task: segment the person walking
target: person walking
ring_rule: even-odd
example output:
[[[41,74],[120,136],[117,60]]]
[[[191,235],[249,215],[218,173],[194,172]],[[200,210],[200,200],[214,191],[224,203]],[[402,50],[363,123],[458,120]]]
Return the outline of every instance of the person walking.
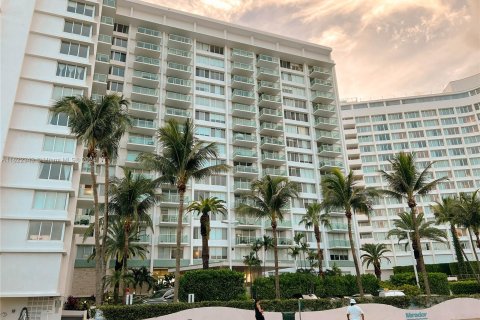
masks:
[[[255,299],[254,309],[255,311],[255,319],[258,320],[265,320],[264,316],[263,315],[264,310],[261,308],[260,304],[261,300],[259,299]]]
[[[347,311],[347,320],[365,320],[364,313],[362,309],[357,305],[356,306],[356,302],[354,299],[350,299],[350,306],[348,306]]]

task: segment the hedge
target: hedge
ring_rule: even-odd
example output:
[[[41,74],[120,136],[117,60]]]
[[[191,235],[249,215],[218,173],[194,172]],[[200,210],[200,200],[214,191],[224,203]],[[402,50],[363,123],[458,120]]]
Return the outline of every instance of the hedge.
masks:
[[[219,301],[203,302],[190,304],[186,303],[131,305],[129,306],[102,306],[101,309],[106,320],[140,320],[157,317],[193,308],[210,307],[228,307],[249,310],[253,310],[253,301]],[[455,296],[443,296],[433,297],[433,295],[427,303],[427,298],[423,296],[415,297],[376,297],[368,299],[355,298],[358,303],[375,303],[391,305],[403,309],[408,309],[409,307],[422,308],[428,307],[450,299],[455,298]],[[303,310],[308,311],[318,311],[339,308],[348,305],[348,299],[320,299],[316,300],[303,300]],[[294,312],[298,310],[298,300],[294,299],[288,300],[262,300],[262,308],[271,312]],[[477,295],[473,298],[480,298]]]
[[[205,270],[198,270],[186,272],[180,279],[179,297],[181,301],[188,301],[188,294],[192,293],[195,294],[195,301],[219,301],[242,300],[246,300],[246,293],[244,285],[244,274],[240,272],[232,271],[228,269],[209,269]]]
[[[475,294],[480,293],[480,286],[477,281],[470,280],[468,281],[464,281],[452,282],[448,285],[450,285],[450,290],[451,290],[453,294]]]
[[[470,261],[470,266],[468,266],[468,264],[465,260],[465,263],[467,267],[468,273],[471,274],[472,272],[472,267],[474,271],[475,269],[475,273],[478,273],[478,265],[475,260],[475,262]],[[451,263],[449,264],[451,273],[449,274],[454,275],[458,275],[459,273],[458,264],[456,263]]]
[[[427,273],[444,273],[448,275],[449,275],[453,274],[451,272],[450,263],[443,263],[439,264],[429,264],[425,265]],[[413,273],[414,271],[413,266],[409,265],[411,266],[397,266],[393,267],[393,270],[394,274],[403,273]]]
[[[428,273],[430,288],[432,294],[449,295],[450,293],[447,277],[447,275],[443,273]],[[414,273],[399,273],[391,276],[390,280],[392,284],[398,287],[406,284],[411,285],[416,285],[416,282]],[[419,278],[420,285],[423,290],[423,283],[422,274],[418,274]]]

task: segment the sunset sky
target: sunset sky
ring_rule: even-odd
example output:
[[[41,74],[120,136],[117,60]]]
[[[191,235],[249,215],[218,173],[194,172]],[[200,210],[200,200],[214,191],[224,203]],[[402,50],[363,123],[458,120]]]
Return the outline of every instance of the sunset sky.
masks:
[[[332,47],[337,73],[341,99],[350,98],[368,99],[440,92],[449,81],[480,73],[480,0],[301,0],[145,0],[160,5],[283,35],[315,43]]]

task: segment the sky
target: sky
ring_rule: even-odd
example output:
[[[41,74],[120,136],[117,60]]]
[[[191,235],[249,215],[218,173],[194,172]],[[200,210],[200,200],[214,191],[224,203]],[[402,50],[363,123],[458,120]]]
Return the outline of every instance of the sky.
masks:
[[[160,5],[273,33],[331,47],[336,66],[338,86],[341,99],[352,99],[365,100],[441,92],[449,81],[463,78],[480,72],[480,0],[144,0]]]

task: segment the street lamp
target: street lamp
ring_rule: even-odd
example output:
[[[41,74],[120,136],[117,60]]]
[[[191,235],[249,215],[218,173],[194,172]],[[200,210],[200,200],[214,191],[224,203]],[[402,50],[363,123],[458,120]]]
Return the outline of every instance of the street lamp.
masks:
[[[239,223],[239,221],[235,220],[223,220],[220,222],[228,225],[228,239],[229,237],[228,246],[228,253],[229,267],[231,271],[232,269],[232,259],[231,254],[233,249],[232,246],[232,230],[231,226]]]

